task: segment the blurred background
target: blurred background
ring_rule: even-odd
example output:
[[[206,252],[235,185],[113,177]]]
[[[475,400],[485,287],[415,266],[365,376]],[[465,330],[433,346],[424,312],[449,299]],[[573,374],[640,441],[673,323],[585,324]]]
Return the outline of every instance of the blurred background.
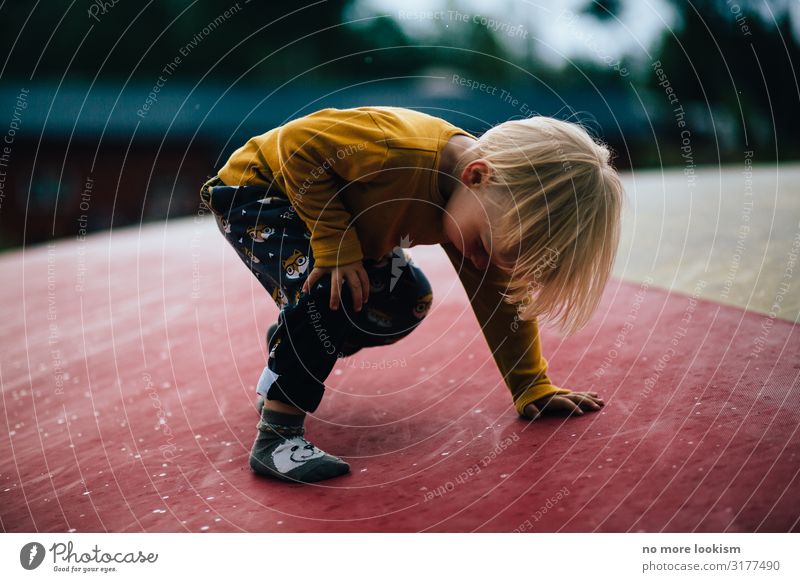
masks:
[[[689,186],[695,169],[723,164],[783,162],[800,157],[797,65],[800,61],[800,5],[797,1],[561,0],[541,4],[515,0],[493,2],[389,0],[270,3],[226,0],[135,2],[126,0],[51,0],[47,2],[5,2],[0,7],[3,64],[0,73],[0,246],[4,250],[136,223],[165,220],[197,212],[199,187],[245,139],[323,107],[394,105],[421,109],[477,134],[506,119],[541,114],[582,121],[614,148],[619,169],[682,167]]]

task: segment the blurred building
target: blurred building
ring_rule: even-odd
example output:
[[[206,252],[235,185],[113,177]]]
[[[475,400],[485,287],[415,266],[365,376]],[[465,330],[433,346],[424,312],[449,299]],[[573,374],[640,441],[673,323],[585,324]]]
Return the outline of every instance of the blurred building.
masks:
[[[617,166],[629,167],[631,140],[647,126],[645,120],[630,113],[637,109],[621,91],[605,91],[603,107],[597,107],[597,96],[536,91],[528,87],[469,87],[456,76],[443,74],[420,80],[390,80],[346,87],[311,85],[273,91],[216,86],[198,88],[178,83],[167,84],[153,97],[151,87],[138,84],[125,86],[93,85],[89,91],[85,85],[28,84],[26,102],[11,149],[0,221],[3,247],[41,242],[53,238],[187,215],[197,210],[199,186],[248,138],[320,108],[383,105],[409,107],[437,115],[477,135],[501,121],[538,114],[581,120],[603,136],[618,154]],[[13,103],[14,91],[0,90],[0,103]]]

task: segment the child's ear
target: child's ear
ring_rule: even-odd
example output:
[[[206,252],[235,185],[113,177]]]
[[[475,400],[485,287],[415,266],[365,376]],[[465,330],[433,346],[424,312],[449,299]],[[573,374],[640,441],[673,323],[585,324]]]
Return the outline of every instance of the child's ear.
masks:
[[[491,168],[487,161],[480,158],[469,163],[464,169],[462,180],[467,186],[478,186],[488,184],[491,174]]]

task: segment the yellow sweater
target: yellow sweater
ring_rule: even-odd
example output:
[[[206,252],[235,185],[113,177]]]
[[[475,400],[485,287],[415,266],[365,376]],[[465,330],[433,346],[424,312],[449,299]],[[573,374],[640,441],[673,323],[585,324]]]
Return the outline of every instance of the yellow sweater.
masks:
[[[491,264],[485,273],[476,269],[444,236],[441,219],[446,202],[439,192],[437,171],[440,153],[452,135],[469,133],[441,119],[409,109],[393,107],[361,107],[349,109],[328,108],[294,120],[253,138],[235,152],[218,174],[227,185],[274,185],[286,194],[312,234],[311,243],[315,266],[329,267],[369,258],[378,259],[398,247],[441,244],[460,276],[482,330],[520,415],[527,404],[550,394],[571,392],[552,385],[547,375],[547,362],[542,356],[537,322],[518,320],[516,307],[505,303],[500,295],[508,276]]]

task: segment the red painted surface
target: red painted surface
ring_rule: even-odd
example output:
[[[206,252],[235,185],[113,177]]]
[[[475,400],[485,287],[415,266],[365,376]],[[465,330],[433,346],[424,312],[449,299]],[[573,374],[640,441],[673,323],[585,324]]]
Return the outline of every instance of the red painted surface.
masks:
[[[65,241],[0,257],[2,328],[0,517],[4,531],[509,531],[520,528],[536,531],[797,531],[800,515],[799,350],[797,327],[776,319],[635,284],[612,281],[592,325],[566,342],[545,328],[544,343],[553,379],[563,386],[601,391],[608,403],[604,411],[575,419],[552,418],[531,423],[518,419],[462,289],[440,248],[415,249],[415,258],[434,284],[434,309],[420,328],[395,346],[370,349],[338,364],[318,414],[307,423],[309,439],[352,463],[351,475],[317,486],[288,485],[255,477],[246,466],[247,453],[255,434],[254,385],[265,362],[264,332],[278,310],[210,223],[180,222],[93,236],[84,243]]]

